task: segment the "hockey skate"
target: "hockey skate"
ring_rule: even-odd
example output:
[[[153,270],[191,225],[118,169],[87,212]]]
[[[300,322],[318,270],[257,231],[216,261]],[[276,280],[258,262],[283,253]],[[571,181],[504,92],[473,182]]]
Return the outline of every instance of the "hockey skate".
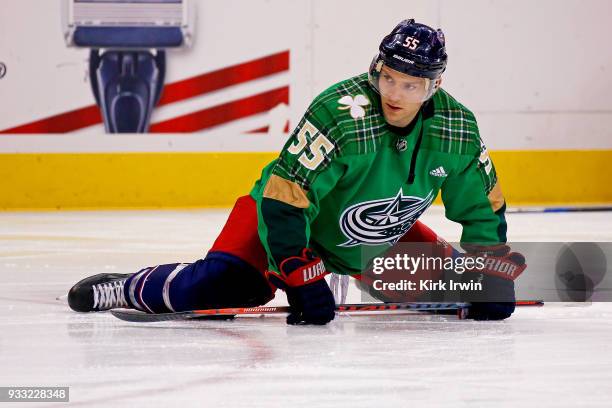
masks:
[[[85,312],[102,311],[116,308],[129,307],[124,295],[124,285],[127,278],[131,276],[130,274],[98,274],[84,279],[75,284],[69,291],[67,300],[71,309],[78,312]]]

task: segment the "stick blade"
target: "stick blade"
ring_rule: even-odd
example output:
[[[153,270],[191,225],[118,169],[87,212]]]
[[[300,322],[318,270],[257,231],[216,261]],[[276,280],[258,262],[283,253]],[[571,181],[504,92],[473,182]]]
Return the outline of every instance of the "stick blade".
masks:
[[[121,320],[138,323],[145,322],[152,322],[171,321],[191,319],[199,317],[189,312],[168,313],[154,314],[149,314],[135,310],[125,309],[114,309],[110,311],[113,316]]]

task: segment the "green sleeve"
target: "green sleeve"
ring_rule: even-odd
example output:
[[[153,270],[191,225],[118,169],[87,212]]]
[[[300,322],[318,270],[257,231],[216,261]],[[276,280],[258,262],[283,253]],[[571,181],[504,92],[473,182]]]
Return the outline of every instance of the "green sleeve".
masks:
[[[261,241],[267,253],[270,270],[278,272],[278,267],[284,259],[301,254],[302,250],[309,246],[310,234],[310,225],[319,213],[319,202],[337,183],[344,171],[343,166],[334,160],[339,150],[335,142],[334,133],[336,129],[333,123],[333,119],[324,108],[312,105],[290,137],[261,187],[261,193],[257,195],[258,213],[258,228]]]
[[[497,175],[493,164],[487,153],[486,149],[483,144],[481,150],[473,156],[464,156],[463,161],[466,165],[455,173],[451,173],[442,186],[442,198],[445,208],[447,218],[461,224],[463,228],[461,240],[461,244],[473,244],[488,245],[506,242],[505,202],[498,184]]]

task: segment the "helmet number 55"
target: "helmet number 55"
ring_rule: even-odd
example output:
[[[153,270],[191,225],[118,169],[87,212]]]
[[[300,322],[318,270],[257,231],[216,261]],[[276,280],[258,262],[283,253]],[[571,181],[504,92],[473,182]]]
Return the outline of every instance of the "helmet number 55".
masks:
[[[408,48],[411,50],[416,50],[417,46],[419,45],[419,41],[412,37],[407,37],[403,46]]]
[[[329,154],[334,148],[333,143],[314,126],[307,119],[296,136],[297,141],[288,147],[287,151],[292,154],[296,155],[301,153],[298,160],[303,166],[310,170],[315,170],[324,160],[327,154]],[[310,154],[304,151],[308,143],[308,140],[318,133],[320,134],[309,144],[308,149]]]

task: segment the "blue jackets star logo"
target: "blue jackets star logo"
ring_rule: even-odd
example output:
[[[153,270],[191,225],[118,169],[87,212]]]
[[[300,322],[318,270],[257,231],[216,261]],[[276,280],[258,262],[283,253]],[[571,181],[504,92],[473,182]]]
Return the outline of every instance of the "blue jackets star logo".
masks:
[[[434,197],[432,190],[425,198],[403,195],[402,188],[395,197],[358,203],[346,209],[340,217],[340,228],[348,240],[339,247],[351,247],[359,245],[376,245],[387,244],[394,245],[412,226],[420,216],[432,204]]]

